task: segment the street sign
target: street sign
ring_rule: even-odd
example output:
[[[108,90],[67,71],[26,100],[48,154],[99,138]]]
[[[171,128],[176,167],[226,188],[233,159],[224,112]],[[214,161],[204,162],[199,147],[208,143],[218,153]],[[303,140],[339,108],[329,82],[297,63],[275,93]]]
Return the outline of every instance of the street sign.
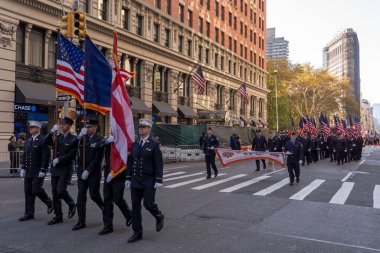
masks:
[[[57,97],[57,101],[63,102],[70,101],[71,101],[72,97],[69,95],[60,95]]]

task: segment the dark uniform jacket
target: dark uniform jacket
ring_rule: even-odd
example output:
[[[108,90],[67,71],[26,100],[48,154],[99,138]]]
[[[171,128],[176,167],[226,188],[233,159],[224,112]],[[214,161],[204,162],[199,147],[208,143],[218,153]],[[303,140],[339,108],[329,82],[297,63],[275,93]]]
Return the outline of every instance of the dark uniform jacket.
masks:
[[[313,150],[318,150],[320,147],[320,143],[318,139],[319,138],[311,138],[310,141],[310,149]]]
[[[210,147],[218,148],[219,146],[219,142],[218,138],[214,135],[210,135],[210,138],[207,134],[205,137],[204,144],[204,151],[205,155],[211,155],[211,156],[216,154],[214,150],[209,148],[212,148]]]
[[[335,142],[335,148],[336,152],[343,152],[345,151],[347,147],[346,146],[346,141],[342,138],[337,138]]]
[[[69,133],[65,136],[60,133],[57,137],[58,141],[57,146],[57,153],[54,158],[58,158],[59,162],[56,166],[51,168],[51,174],[54,176],[61,176],[66,175],[71,173],[72,165],[75,158],[76,153],[77,149],[76,146],[71,145],[77,137]],[[51,146],[55,147],[54,133],[50,133],[45,139],[45,145]]]
[[[255,151],[266,151],[267,149],[267,144],[268,146],[266,138],[263,136],[256,136],[253,140],[252,146],[252,150]]]
[[[25,142],[24,149],[24,153],[22,169],[25,169],[25,177],[27,178],[38,177],[40,171],[41,172],[46,173],[48,168],[50,155],[50,151],[48,147],[44,143],[44,139],[41,135],[37,135],[34,141],[32,137],[28,138]]]
[[[103,148],[104,156],[104,162],[103,166],[104,174],[104,178],[107,178],[108,175],[111,171],[111,147],[112,147],[111,143],[107,143],[106,140],[102,140],[98,146],[99,148]],[[126,170],[124,170],[124,171],[117,175],[116,177],[121,180],[121,178],[124,178],[125,181],[126,174]]]
[[[289,152],[293,154],[287,155],[287,163],[299,163],[299,161],[303,159],[303,149],[302,145],[299,141],[295,140],[293,145],[291,140],[286,143],[284,148],[284,152]]]
[[[162,183],[163,173],[163,156],[160,148],[161,146],[159,142],[151,137],[150,136],[140,148],[140,140],[133,143],[132,146],[132,150],[131,154],[128,158],[127,175],[126,179],[131,181],[131,188],[153,188],[155,183]]]
[[[77,151],[78,157],[77,161],[78,169],[77,173],[79,178],[81,176],[84,170],[88,171],[90,176],[93,175],[101,175],[101,165],[103,157],[103,148],[99,147],[101,140],[99,134],[95,134],[91,136],[87,135],[79,140],[77,138],[72,142],[71,146],[77,146],[79,141],[79,150]],[[85,157],[85,168],[83,168],[83,138],[86,138]]]

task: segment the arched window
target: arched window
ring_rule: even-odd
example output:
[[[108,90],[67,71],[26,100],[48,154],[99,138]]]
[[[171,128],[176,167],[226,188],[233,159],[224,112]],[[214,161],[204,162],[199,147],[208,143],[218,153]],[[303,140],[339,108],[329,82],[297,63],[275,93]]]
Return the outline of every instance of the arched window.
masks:
[[[260,98],[259,101],[259,118],[262,118],[263,116],[263,99]]]
[[[161,91],[161,84],[162,78],[160,68],[159,66],[155,65],[154,68],[154,75],[152,86],[154,87],[152,87],[154,91]]]

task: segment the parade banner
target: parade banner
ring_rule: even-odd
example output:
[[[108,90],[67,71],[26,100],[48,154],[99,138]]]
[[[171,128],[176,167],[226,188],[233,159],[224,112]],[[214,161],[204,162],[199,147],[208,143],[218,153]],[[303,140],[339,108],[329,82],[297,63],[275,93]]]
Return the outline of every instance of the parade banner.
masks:
[[[285,166],[285,157],[284,153],[278,152],[271,152],[249,151],[235,150],[227,149],[215,149],[217,155],[223,166],[229,165],[235,163],[248,160],[262,160],[260,159],[270,160],[281,165],[281,166]]]

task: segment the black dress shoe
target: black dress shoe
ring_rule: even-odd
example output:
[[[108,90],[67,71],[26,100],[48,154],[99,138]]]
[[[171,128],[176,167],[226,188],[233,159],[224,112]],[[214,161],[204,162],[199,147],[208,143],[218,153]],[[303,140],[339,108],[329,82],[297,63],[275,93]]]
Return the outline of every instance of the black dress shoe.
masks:
[[[162,213],[161,215],[158,219],[157,217],[156,224],[156,230],[157,232],[161,231],[164,225],[164,216]]]
[[[126,218],[126,226],[129,227],[131,226],[133,219],[132,221],[132,216],[130,216]]]
[[[71,218],[75,215],[76,211],[76,205],[75,204],[70,206],[69,207],[68,218]]]
[[[81,222],[79,222],[71,229],[74,231],[82,229],[86,227],[85,223]]]
[[[105,228],[107,227],[104,228],[97,234],[102,235],[108,234],[113,232],[113,229],[111,228]]]
[[[47,209],[47,213],[49,214],[53,212],[53,204],[52,204],[50,205],[49,205]]]
[[[21,221],[20,222],[31,220],[35,219],[34,218],[34,216],[30,215],[25,215],[17,220]]]
[[[293,182],[289,183],[290,186],[294,185],[293,184]]]
[[[260,169],[256,169],[255,171],[260,171]]]
[[[142,240],[142,235],[140,235],[135,233],[128,239],[128,243],[132,243],[136,242],[140,240]]]
[[[63,221],[63,218],[55,217],[47,223],[49,224],[47,225],[54,225],[60,223],[64,222]]]
[[[299,183],[299,178],[298,179],[297,177],[296,182]]]
[[[211,176],[209,175],[205,178],[207,179],[211,179]]]
[[[215,171],[214,173],[214,177],[217,177],[218,173],[218,171]]]

